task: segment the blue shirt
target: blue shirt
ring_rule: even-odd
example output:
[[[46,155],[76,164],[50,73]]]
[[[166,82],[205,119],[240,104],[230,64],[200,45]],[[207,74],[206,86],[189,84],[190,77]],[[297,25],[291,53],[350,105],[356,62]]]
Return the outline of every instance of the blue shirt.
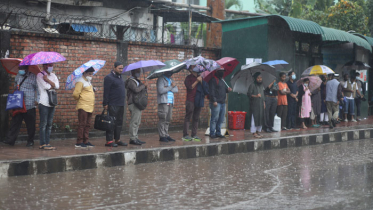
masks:
[[[15,78],[15,86],[19,85],[25,77],[26,75],[27,77],[20,87],[20,91],[23,91],[24,93],[24,99],[27,111],[28,110],[34,108],[35,108],[35,102],[39,101],[38,100],[39,95],[37,83],[36,79],[36,75],[30,72],[29,72],[24,75],[23,76],[18,74],[17,75]]]
[[[168,91],[167,94],[167,103],[169,104],[173,104],[174,102],[174,95],[172,91]],[[171,79],[165,76],[164,76],[165,78],[168,82],[168,86],[171,86],[172,82]]]

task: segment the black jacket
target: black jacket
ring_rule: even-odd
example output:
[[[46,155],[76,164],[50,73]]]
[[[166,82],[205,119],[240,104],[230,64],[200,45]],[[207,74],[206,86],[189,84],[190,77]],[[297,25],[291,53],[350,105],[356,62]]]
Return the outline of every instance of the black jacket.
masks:
[[[209,82],[209,90],[210,96],[209,94],[210,102],[211,103],[212,103],[216,102],[222,104],[224,104],[226,99],[226,93],[228,93],[228,88],[222,79],[217,80],[215,77],[212,77],[210,81]]]
[[[125,85],[123,80],[122,79],[121,75],[117,75],[112,71],[111,73],[104,78],[104,85],[103,102],[103,106],[109,105],[114,106],[124,106],[125,100]]]

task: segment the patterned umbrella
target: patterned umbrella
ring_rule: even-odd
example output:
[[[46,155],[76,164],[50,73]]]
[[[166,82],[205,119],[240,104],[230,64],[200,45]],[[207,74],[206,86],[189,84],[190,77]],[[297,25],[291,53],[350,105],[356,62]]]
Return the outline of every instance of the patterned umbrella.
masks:
[[[27,56],[26,56],[20,64],[20,66],[25,65],[36,65],[43,64],[54,63],[64,61],[67,59],[60,54],[56,52],[46,52],[42,51],[40,52],[34,53]]]
[[[148,60],[142,61],[144,60],[134,63],[130,64],[123,68],[122,74],[123,73],[127,73],[131,71],[136,69],[140,69],[144,72],[146,72],[159,69],[165,66],[165,64],[157,60]]]
[[[335,72],[331,69],[328,67],[324,65],[314,65],[316,66],[312,66],[306,69],[302,74],[303,75],[321,75],[334,74]]]
[[[5,69],[9,74],[17,75],[17,74],[19,70],[19,65],[22,61],[22,59],[18,58],[2,58],[0,61]],[[28,69],[29,71],[36,75],[41,72],[40,68],[36,65],[30,65]]]
[[[224,78],[233,72],[233,71],[239,63],[235,58],[228,57],[224,57],[217,61],[216,61],[220,66],[224,68],[225,71],[224,72],[223,78]],[[201,75],[206,82],[209,82],[212,77],[214,73],[215,72],[213,72],[206,71],[201,74],[203,75]]]
[[[299,86],[303,84],[303,79],[307,78],[311,81],[310,82],[308,87],[311,92],[312,92],[321,86],[322,82],[322,81],[319,76],[305,76],[307,77],[303,77],[296,82],[297,86]]]
[[[201,72],[208,71],[212,71],[217,69],[221,67],[220,66],[216,61],[208,59],[203,58],[202,56],[197,56],[199,57],[192,58],[185,61],[187,68],[187,69],[192,65],[196,65],[196,68],[192,71]]]
[[[170,61],[165,61],[164,64],[167,65],[162,68],[157,70],[153,70],[149,75],[147,78],[148,79],[152,79],[157,78],[164,74],[164,72],[171,71],[174,73],[177,73],[184,69],[185,69],[186,66],[185,63],[183,63],[177,60],[168,60]]]
[[[90,60],[90,61],[84,64],[75,70],[68,76],[65,87],[66,90],[69,90],[75,87],[76,80],[82,76],[83,72],[87,70],[88,68],[93,67],[94,70],[93,75],[95,74],[105,65],[106,61],[102,60]]]

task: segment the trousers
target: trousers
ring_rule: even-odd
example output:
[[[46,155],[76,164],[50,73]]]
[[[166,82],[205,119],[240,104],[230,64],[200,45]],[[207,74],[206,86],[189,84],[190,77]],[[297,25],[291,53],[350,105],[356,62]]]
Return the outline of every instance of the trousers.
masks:
[[[192,118],[192,131],[191,135],[192,137],[197,135],[198,125],[200,115],[201,111],[201,107],[196,107],[193,102],[189,101],[186,101],[186,112],[184,121],[183,132],[183,136],[188,136],[189,126],[191,118]]]
[[[109,115],[115,117],[115,125],[114,129],[110,131],[106,131],[106,141],[112,141],[114,138],[117,142],[120,138],[120,134],[122,129],[123,119],[124,110],[124,106],[111,106],[109,105],[108,107]]]
[[[24,120],[27,128],[28,138],[27,142],[33,142],[34,140],[35,133],[36,115],[36,110],[37,109],[33,108],[26,111],[28,112],[25,113],[21,113],[14,116],[11,121],[10,126],[9,132],[7,134],[7,142],[11,143],[15,142],[19,134],[19,133],[22,123]]]
[[[142,111],[135,106],[135,104],[130,104],[129,106],[129,110],[131,114],[131,118],[129,128],[129,132],[130,140],[137,140],[138,138],[138,131],[141,121],[141,117]]]
[[[168,132],[169,128],[169,125],[171,121],[172,117],[173,104],[169,104],[161,103],[163,104],[158,104],[158,115],[159,119],[158,128],[159,135],[162,139],[162,137],[167,137],[169,136]]]
[[[87,112],[82,109],[79,109],[78,112],[78,131],[77,144],[79,144],[84,143],[84,144],[88,143],[89,137],[90,126],[91,124],[92,113]]]

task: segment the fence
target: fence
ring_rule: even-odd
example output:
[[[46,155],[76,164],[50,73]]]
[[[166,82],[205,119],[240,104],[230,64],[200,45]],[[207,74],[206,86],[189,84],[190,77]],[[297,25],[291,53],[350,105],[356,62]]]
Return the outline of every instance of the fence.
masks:
[[[183,45],[191,45],[204,46],[206,25],[198,23],[192,23],[192,32],[190,38],[188,33],[189,29],[189,23],[181,22],[166,23],[164,27],[153,24],[152,25],[129,22],[120,17],[108,18],[100,18],[59,14],[53,13],[49,15],[45,12],[9,6],[4,4],[0,4],[0,29],[5,30],[18,30],[45,33],[54,33],[102,38],[115,39],[126,41],[144,42],[170,44]]]

